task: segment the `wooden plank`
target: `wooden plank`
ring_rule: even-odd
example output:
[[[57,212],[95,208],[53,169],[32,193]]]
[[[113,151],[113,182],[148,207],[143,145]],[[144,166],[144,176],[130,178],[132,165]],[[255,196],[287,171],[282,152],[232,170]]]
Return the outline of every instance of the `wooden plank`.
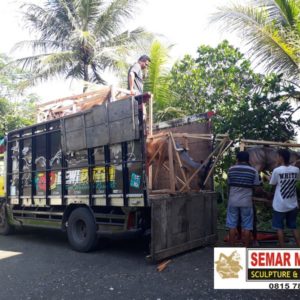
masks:
[[[207,194],[208,199],[211,205],[211,230],[212,234],[217,234],[217,210],[218,212],[217,205],[217,197],[216,193],[210,193],[212,194]]]
[[[168,202],[169,202],[168,210],[167,214],[169,227],[168,228],[168,248],[177,245],[184,243],[188,240],[189,222],[187,214],[188,197],[178,196],[179,197],[169,198]]]
[[[269,200],[265,198],[255,197],[251,198],[254,200],[252,201],[258,202],[262,202],[267,203],[271,205],[272,204],[272,200]]]
[[[173,151],[172,142],[170,137],[169,135],[168,144],[168,152],[169,166],[170,172],[169,176],[170,180],[170,189],[172,193],[175,193],[176,186],[175,183],[174,163],[173,158]]]
[[[179,133],[173,133],[173,137],[176,138],[183,138],[200,139],[213,140],[213,134],[197,134]],[[169,135],[168,134],[167,132],[160,132],[162,133],[158,133],[150,135],[149,138],[159,138],[165,136]],[[215,140],[224,140],[222,139],[229,136],[221,134],[216,136]]]
[[[195,240],[186,242],[180,245],[176,245],[176,246],[158,251],[150,255],[151,261],[156,262],[169,257],[176,255],[180,253],[186,252],[197,248],[215,244],[217,240],[217,236],[218,235],[214,234]]]
[[[155,190],[151,191],[151,194],[171,194],[171,190],[169,189],[161,189],[159,190]]]
[[[176,146],[175,141],[171,132],[170,133],[170,137],[172,141],[173,146],[175,151],[176,156],[179,166],[181,173],[183,177],[184,181],[186,184],[187,190],[190,190],[190,187],[188,183],[187,184],[187,179],[185,173],[183,169],[183,165],[181,161],[180,157],[178,153],[178,151],[176,151]],[[177,179],[177,176],[176,177]]]
[[[189,184],[191,181],[198,173],[202,168],[204,168],[209,161],[212,156],[219,150],[221,144],[219,144],[215,149],[215,150],[211,152],[211,153],[206,159],[201,166],[199,166],[195,172],[193,174],[187,181],[187,182],[180,190],[180,192],[184,191],[186,184]]]
[[[153,213],[152,218],[154,217],[155,224],[154,229],[157,231],[154,231],[154,248],[156,252],[161,250],[167,248],[167,231],[168,227],[167,208],[167,199],[159,203],[156,203],[155,207],[155,211]]]
[[[212,205],[216,203],[216,198],[212,198],[212,195],[208,193],[206,193],[204,199],[205,197],[205,210],[207,213],[206,212],[205,229],[206,227],[205,234],[206,236],[212,234],[216,234],[216,231],[214,231],[215,226],[214,223],[216,220],[216,211],[213,210],[217,208]]]
[[[82,111],[88,110],[94,107],[100,106],[102,104],[107,100],[103,98],[101,98],[98,94],[97,96],[83,100],[77,101],[72,104],[66,105],[56,108],[52,108],[50,107],[40,111],[40,113],[45,113],[46,111],[50,111],[55,114],[56,113],[62,113],[67,112],[68,115],[76,113]]]
[[[153,187],[153,166],[151,165],[149,166],[148,164],[148,173],[147,180],[148,178],[147,182],[148,190],[152,191]]]
[[[208,175],[207,175],[203,185],[205,186],[207,183],[214,170],[215,167],[219,160],[231,145],[233,142],[234,141],[230,141],[228,145],[225,147],[227,139],[224,139],[224,143],[220,149],[219,153],[218,153],[217,157],[216,157],[212,167],[211,167],[209,172]]]
[[[240,151],[245,151],[245,143],[244,142],[240,142]]]
[[[164,145],[164,143],[161,143],[160,145],[153,155],[150,159],[148,163],[150,165],[158,153]]]
[[[61,98],[42,103],[37,105],[38,108],[47,106],[47,105],[59,103],[68,100],[77,100],[83,98],[87,98],[88,96],[100,94],[100,95],[103,94],[104,91],[102,90],[96,90],[98,91],[93,91],[80,94],[72,96]]]
[[[152,208],[152,222],[151,227],[152,233],[151,256],[152,260],[155,261],[166,258],[179,253],[216,242],[217,238],[217,216],[216,193],[212,192],[208,193],[201,192],[192,194],[180,195],[173,197],[165,196],[161,198],[151,198]]]
[[[202,119],[207,120],[210,118],[207,113],[202,113],[200,114],[196,114],[194,115],[181,118],[175,119],[168,121],[161,122],[154,124],[154,130],[164,130],[168,128],[178,127],[194,123]]]
[[[176,205],[176,199],[172,199],[172,203],[170,203],[170,198],[167,198],[164,200],[166,204],[166,218],[165,223],[167,226],[165,234],[166,232],[165,240],[166,238],[166,248],[168,248],[172,246],[173,244],[174,230],[173,219],[172,221],[173,210]],[[162,248],[158,250],[162,250],[164,248]]]
[[[196,162],[204,161],[211,151],[211,140],[189,139],[189,151],[188,153],[192,159]],[[170,130],[173,135],[177,133],[181,133],[189,132],[197,134],[206,133],[210,131],[210,128],[207,123],[193,123],[195,124],[190,124],[179,127],[173,128]],[[169,172],[163,168],[159,173],[161,177],[156,187],[158,189],[164,189],[169,187]],[[191,190],[199,190],[199,184],[198,175],[192,179],[192,180],[189,184]],[[179,166],[178,162],[174,165],[175,175],[183,180]],[[174,140],[182,145],[186,144],[186,138],[177,138]],[[193,169],[189,167],[186,171],[186,177],[189,178],[193,173]],[[180,184],[177,180],[177,189],[181,188],[181,182]],[[160,132],[163,133],[159,136],[166,136],[167,132]],[[154,164],[153,168],[155,174],[156,167]],[[181,161],[185,166],[185,162]],[[180,186],[178,187],[178,182]]]
[[[187,216],[189,223],[189,233],[188,240],[193,240],[198,239],[204,237],[204,233],[203,214],[206,214],[205,213],[203,209],[203,194],[199,193],[196,194],[192,196],[191,197],[191,201],[188,202],[187,212]]]
[[[248,140],[244,139],[240,141],[243,143],[248,144],[265,145],[270,145],[288,147],[300,147],[300,144],[294,143],[276,142],[260,140]]]
[[[150,253],[156,253],[156,248],[158,241],[160,233],[159,230],[160,229],[158,221],[160,217],[160,212],[157,208],[157,204],[155,201],[151,201],[151,238],[150,249]]]
[[[201,138],[199,139],[206,137],[213,139],[213,134],[210,133],[206,134],[202,133],[202,134],[183,133],[174,133],[173,136],[175,137],[192,138],[196,138],[194,139]],[[217,133],[216,138],[228,138],[228,135],[226,134],[218,134]]]
[[[182,179],[177,176],[176,175],[176,180],[179,181],[183,186],[185,183]],[[166,164],[164,162],[163,166],[169,173],[170,171]]]

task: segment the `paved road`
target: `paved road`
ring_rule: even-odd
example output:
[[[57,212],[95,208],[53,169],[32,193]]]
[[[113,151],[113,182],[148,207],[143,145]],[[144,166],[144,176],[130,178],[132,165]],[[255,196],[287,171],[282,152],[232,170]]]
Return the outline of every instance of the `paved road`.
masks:
[[[0,236],[0,278],[0,300],[29,299],[115,299],[162,299],[248,299],[292,299],[299,299],[300,291],[217,291],[213,289],[213,248],[205,248],[175,257],[163,272],[157,272],[155,265],[150,264],[145,261],[145,250],[138,241],[115,241],[107,243],[105,248],[99,247],[94,253],[84,254],[75,252],[70,249],[65,236],[60,232],[45,230],[36,230],[32,231],[23,231],[11,236]]]

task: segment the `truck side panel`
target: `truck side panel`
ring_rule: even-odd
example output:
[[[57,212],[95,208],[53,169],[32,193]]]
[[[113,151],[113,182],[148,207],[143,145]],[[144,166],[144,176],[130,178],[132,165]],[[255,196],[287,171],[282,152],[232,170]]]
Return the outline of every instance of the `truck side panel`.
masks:
[[[101,145],[104,140],[90,137],[82,139],[82,135],[92,131],[97,135],[101,134],[101,126],[110,119],[99,109],[84,112],[13,131],[8,134],[7,149],[7,200],[14,218],[25,225],[33,223],[48,227],[57,227],[57,223],[62,223],[64,214],[69,206],[87,206],[94,212],[97,225],[104,224],[113,228],[115,223],[125,229],[129,211],[123,208],[141,209],[148,206],[146,182],[145,159],[144,125],[141,101],[132,100],[134,115],[128,114],[127,119],[133,117],[135,121],[133,135],[124,137],[120,136],[108,139],[113,142],[118,138],[118,143]],[[122,114],[117,113],[112,102],[110,106],[110,117],[114,123],[114,131],[112,129],[107,132],[116,132],[118,123],[124,124],[117,119],[122,118]],[[72,117],[75,121],[75,130],[71,131]],[[78,140],[83,140],[76,149],[76,134]],[[94,146],[90,148],[82,148],[83,143]],[[99,122],[97,117],[106,119]],[[79,127],[82,133],[76,132]],[[67,122],[69,127],[63,127]],[[109,129],[113,124],[108,124]],[[71,150],[66,145],[71,146]]]

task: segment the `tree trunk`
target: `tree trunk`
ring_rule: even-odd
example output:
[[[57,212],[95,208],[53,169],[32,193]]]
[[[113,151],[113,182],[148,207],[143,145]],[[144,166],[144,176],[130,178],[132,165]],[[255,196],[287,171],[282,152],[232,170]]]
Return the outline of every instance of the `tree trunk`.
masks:
[[[84,81],[83,93],[85,93],[88,87],[87,82],[89,81],[88,68],[88,64],[84,64],[84,79],[85,83]]]

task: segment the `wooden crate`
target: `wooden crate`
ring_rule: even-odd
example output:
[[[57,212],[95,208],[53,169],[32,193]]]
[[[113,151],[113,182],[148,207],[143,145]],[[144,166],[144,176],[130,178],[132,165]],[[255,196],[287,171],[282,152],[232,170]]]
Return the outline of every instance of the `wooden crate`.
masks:
[[[212,140],[189,139],[189,149],[188,153],[193,160],[197,162],[205,161],[205,160],[209,155],[212,151]],[[194,123],[172,128],[168,128],[168,131],[175,133],[203,134],[207,134],[211,133],[210,122]],[[165,168],[161,168],[159,173],[159,177],[156,183],[155,190],[161,190],[169,188],[170,181],[169,176],[169,172]],[[195,190],[199,190],[199,179],[197,175],[190,184],[191,189]],[[175,174],[181,174],[180,169],[177,162],[175,165]],[[212,181],[209,181],[205,188],[211,190],[213,189]],[[184,139],[176,138],[176,142],[178,142],[184,145]],[[154,175],[157,167],[155,163],[152,170]],[[155,131],[154,134],[160,133],[160,131]]]
[[[189,194],[180,194],[176,196],[161,195],[151,197],[151,211],[152,215],[151,232],[151,252],[150,257],[152,261],[159,261],[165,258],[199,247],[206,246],[210,244],[214,244],[217,240],[217,198],[215,192],[201,192]]]

